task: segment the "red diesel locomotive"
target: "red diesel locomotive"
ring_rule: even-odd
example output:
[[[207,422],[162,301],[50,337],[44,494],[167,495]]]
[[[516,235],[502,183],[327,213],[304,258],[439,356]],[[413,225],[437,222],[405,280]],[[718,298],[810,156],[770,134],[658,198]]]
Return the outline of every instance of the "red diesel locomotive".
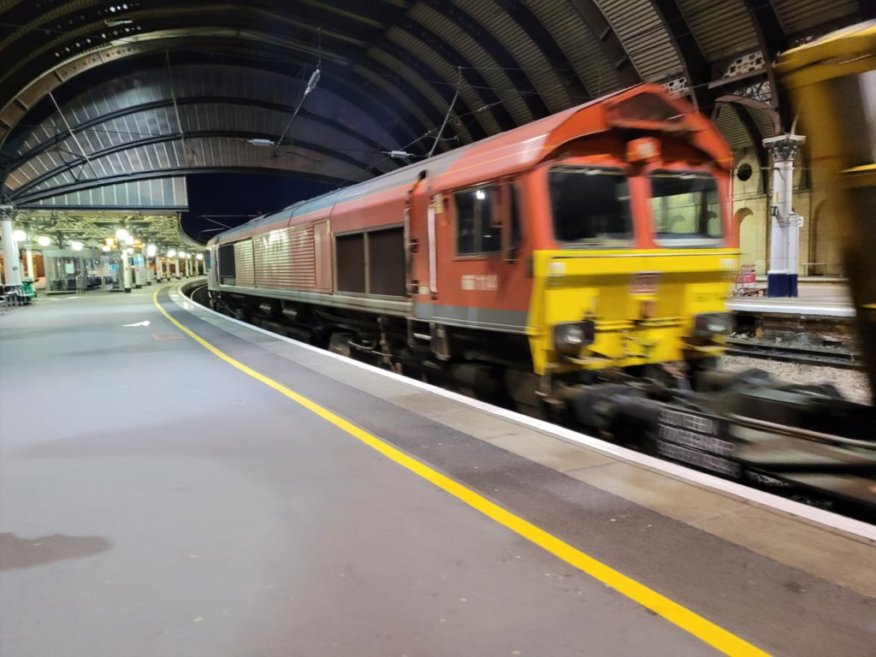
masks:
[[[562,407],[571,394],[594,381],[668,370],[690,373],[719,353],[731,323],[724,304],[739,261],[730,208],[731,152],[716,128],[689,105],[657,85],[642,85],[581,105],[496,136],[255,219],[211,239],[210,305],[336,351],[432,380],[445,380],[480,397],[526,410]]]

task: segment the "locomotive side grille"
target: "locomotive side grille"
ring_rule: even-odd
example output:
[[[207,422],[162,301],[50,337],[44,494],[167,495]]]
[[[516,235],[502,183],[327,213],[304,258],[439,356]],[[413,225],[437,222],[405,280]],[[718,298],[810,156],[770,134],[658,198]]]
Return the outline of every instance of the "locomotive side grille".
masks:
[[[236,275],[236,285],[243,287],[255,287],[254,262],[253,255],[252,240],[247,239],[234,243],[234,255]]]
[[[261,288],[284,289],[291,289],[293,285],[292,266],[288,258],[289,242],[288,231],[284,229],[272,231],[254,238],[254,253],[257,266],[257,286]]]
[[[314,244],[314,229],[313,225],[289,228],[290,238],[289,252],[292,264],[291,275],[292,285],[297,288],[315,289],[317,284],[316,269],[316,258]]]

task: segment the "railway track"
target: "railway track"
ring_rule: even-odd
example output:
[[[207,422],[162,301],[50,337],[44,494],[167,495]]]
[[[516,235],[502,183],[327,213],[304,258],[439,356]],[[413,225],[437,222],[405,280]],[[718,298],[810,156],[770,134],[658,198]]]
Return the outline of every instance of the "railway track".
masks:
[[[846,369],[858,370],[862,369],[862,362],[857,354],[851,351],[829,348],[817,348],[778,344],[773,342],[767,342],[737,338],[728,340],[727,355],[740,356],[801,364],[832,367]]]
[[[672,401],[656,402],[635,394],[618,393],[619,386],[593,386],[593,395],[583,402],[592,409],[611,408],[605,417],[596,417],[587,431],[611,442],[717,475],[755,488],[861,520],[876,524],[876,477],[876,444],[871,427],[876,426],[876,410],[851,403],[835,408],[835,399],[822,399],[827,411],[814,407],[809,396],[815,386],[790,386],[757,378],[745,379],[746,374],[716,373],[720,377],[739,377],[728,396],[681,393]],[[752,341],[734,340],[729,353],[802,362],[801,358],[811,358],[814,364],[855,367],[854,355],[789,347],[784,349]],[[206,285],[184,286],[183,293],[195,302],[207,307]],[[795,411],[790,416],[774,405],[776,393]],[[848,436],[834,434],[831,427],[846,427]],[[741,432],[749,437],[742,441],[733,436]]]

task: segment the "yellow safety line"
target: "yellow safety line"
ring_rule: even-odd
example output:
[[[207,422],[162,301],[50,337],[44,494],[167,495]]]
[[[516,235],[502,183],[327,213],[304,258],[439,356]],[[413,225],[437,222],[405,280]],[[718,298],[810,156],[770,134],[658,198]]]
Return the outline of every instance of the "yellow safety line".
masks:
[[[437,471],[289,388],[234,359],[173,318],[158,302],[159,289],[153,293],[153,303],[168,321],[217,357],[297,403],[402,466],[563,561],[587,574],[727,655],[734,657],[770,657],[767,653],[728,631],[633,579],[608,566],[447,476]]]

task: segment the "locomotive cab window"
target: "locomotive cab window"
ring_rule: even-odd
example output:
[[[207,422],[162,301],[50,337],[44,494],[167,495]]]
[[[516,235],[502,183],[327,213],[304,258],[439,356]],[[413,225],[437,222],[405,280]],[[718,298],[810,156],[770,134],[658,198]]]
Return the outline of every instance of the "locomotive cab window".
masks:
[[[457,255],[474,255],[499,251],[501,247],[501,226],[494,220],[495,192],[495,187],[480,187],[476,189],[464,190],[455,194],[456,215],[457,223]]]
[[[711,246],[718,244],[723,236],[723,225],[717,185],[713,176],[703,173],[692,173],[673,171],[658,171],[650,174],[651,196],[650,205],[656,241],[663,246],[682,247]]]
[[[505,183],[462,190],[454,195],[456,211],[457,255],[466,256],[497,253],[502,250],[503,242],[502,237],[503,227],[507,226],[510,230],[511,247],[516,248],[520,245],[520,223],[517,214],[517,203],[514,185]]]
[[[579,245],[607,247],[622,247],[631,245],[633,234],[629,189],[626,175],[623,171],[582,167],[556,167],[549,172],[549,184],[555,236],[558,242]]]

